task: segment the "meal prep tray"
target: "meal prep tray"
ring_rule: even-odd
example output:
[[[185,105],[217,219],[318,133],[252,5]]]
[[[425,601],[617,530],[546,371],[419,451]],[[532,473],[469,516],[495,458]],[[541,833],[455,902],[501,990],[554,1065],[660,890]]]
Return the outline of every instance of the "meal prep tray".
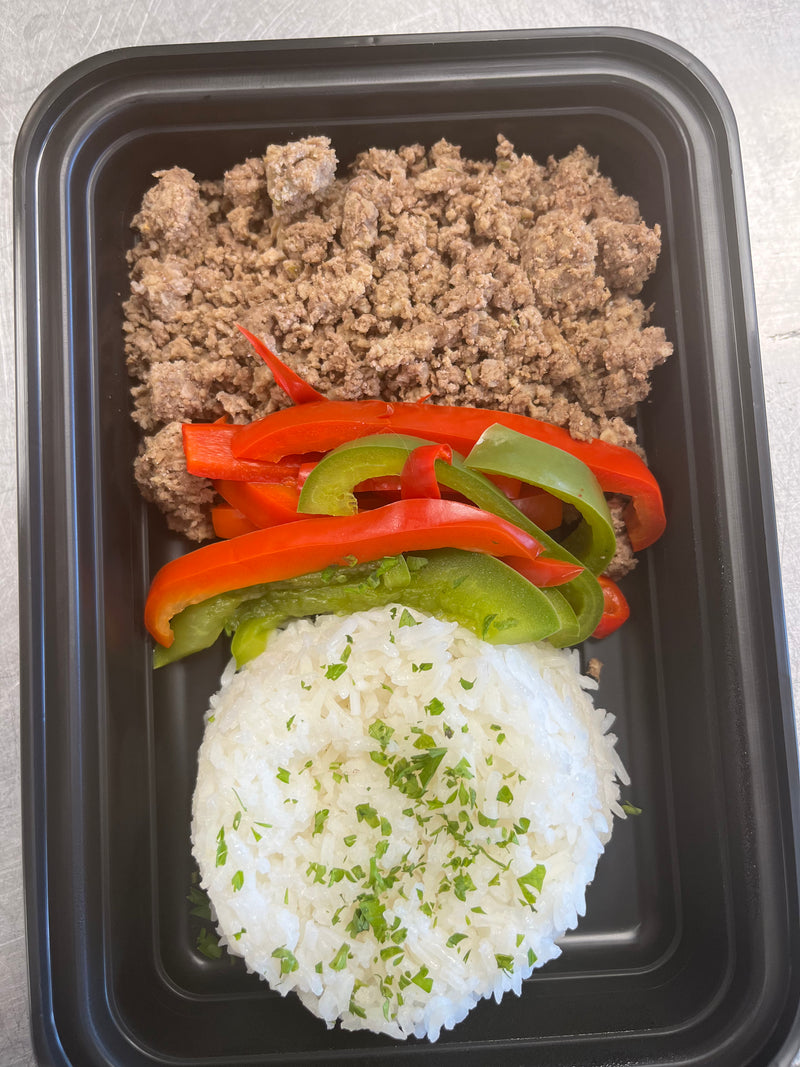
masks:
[[[798,909],[798,778],[742,182],[734,122],[723,92],[694,58],[668,42],[634,31],[571,30],[134,49],[97,57],[65,73],[41,97],[23,126],[16,154],[24,842],[33,1034],[42,1063],[87,1065],[315,1063],[787,1064],[800,1042],[800,913]],[[204,709],[224,664],[219,648],[153,675],[141,611],[155,567],[185,547],[140,500],[131,473],[137,438],[131,421],[121,325],[131,221],[154,170],[178,164],[207,179],[272,143],[324,132],[345,165],[363,148],[452,139],[472,158],[491,156],[499,132],[541,161],[583,143],[620,190],[638,199],[645,220],[663,225],[663,256],[643,295],[675,346],[640,414],[641,436],[665,494],[669,528],[625,583],[633,615],[621,632],[587,651],[604,659],[600,702],[617,714],[620,751],[633,779],[628,795],[644,812],[618,825],[589,892],[587,918],[564,942],[564,954],[525,983],[522,997],[483,1003],[435,1045],[326,1030],[292,995],[284,1000],[230,959],[208,960],[195,947],[201,920],[191,914],[190,801]]]

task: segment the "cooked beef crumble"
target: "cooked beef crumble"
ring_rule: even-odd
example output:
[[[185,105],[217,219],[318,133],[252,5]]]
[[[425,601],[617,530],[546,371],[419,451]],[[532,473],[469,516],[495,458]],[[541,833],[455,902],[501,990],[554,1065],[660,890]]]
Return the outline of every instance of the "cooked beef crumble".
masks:
[[[419,399],[511,410],[565,426],[576,439],[594,437],[637,449],[632,421],[637,403],[649,394],[649,372],[672,352],[661,328],[648,325],[649,309],[637,298],[660,252],[660,229],[642,221],[636,201],[618,194],[583,147],[541,166],[500,135],[494,162],[469,160],[451,143],[364,151],[345,176],[336,178],[337,159],[326,136],[267,148],[264,158],[247,159],[216,182],[199,182],[183,168],[160,171],[132,224],[140,239],[129,254],[131,293],[124,306],[127,362],[133,380],[134,417],[144,434],[135,474],[145,497],[160,506],[172,528],[198,541],[213,535],[208,512],[214,493],[209,483],[186,475],[177,424],[227,417],[242,423],[286,405],[286,398],[235,327],[237,322],[259,335],[312,384],[331,398]],[[617,577],[629,569],[634,559],[623,543],[613,565]]]

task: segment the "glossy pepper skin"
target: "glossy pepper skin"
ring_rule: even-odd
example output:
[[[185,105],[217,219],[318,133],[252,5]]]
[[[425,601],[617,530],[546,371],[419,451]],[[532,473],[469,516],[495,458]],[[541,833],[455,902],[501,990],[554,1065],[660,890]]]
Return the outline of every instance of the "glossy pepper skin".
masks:
[[[385,558],[368,563],[337,567],[283,581],[222,594],[185,609],[173,621],[175,640],[170,648],[156,647],[153,665],[159,667],[211,646],[225,629],[233,629],[232,651],[239,666],[263,651],[271,630],[290,619],[321,613],[349,614],[383,604],[399,604],[457,622],[492,644],[540,640],[554,632],[561,622],[548,596],[495,558],[450,548],[425,553]]]
[[[412,451],[429,443],[406,435],[380,434],[347,442],[321,459],[308,476],[300,496],[299,510],[322,514],[346,515],[354,513],[358,505],[352,489],[364,478],[400,474]],[[548,557],[572,564],[579,573],[583,565],[570,552],[523,515],[493,483],[481,473],[467,468],[459,455],[453,451],[450,465],[436,459],[434,467],[439,482],[470,500],[477,506],[502,518],[528,532],[545,546]],[[560,596],[566,599],[577,620],[577,630],[568,626],[551,643],[562,645],[579,643],[589,637],[600,620],[603,607],[603,595],[596,578],[585,570],[559,588]]]
[[[656,480],[642,460],[630,450],[598,440],[576,441],[562,428],[513,413],[475,408],[375,401],[323,401],[284,409],[240,428],[231,443],[233,456],[243,459],[275,462],[288,455],[310,450],[326,452],[348,441],[378,433],[392,433],[416,436],[429,441],[448,444],[463,454],[468,453],[481,435],[492,425],[499,424],[569,452],[588,466],[604,492],[628,495],[632,499],[624,517],[633,549],[638,551],[650,545],[663,533],[666,523],[662,497]]]
[[[169,620],[186,607],[221,593],[262,583],[283,580],[346,561],[348,554],[363,562],[407,551],[454,547],[510,559],[521,557],[527,562],[535,562],[544,549],[534,536],[494,515],[455,501],[421,499],[400,501],[375,510],[342,518],[316,517],[283,526],[272,527],[226,541],[211,543],[165,564],[154,577],[145,606],[145,624],[155,640],[168,648],[174,639]],[[541,560],[542,573],[549,573],[556,583],[564,578],[564,567],[557,561]]]
[[[597,576],[603,572],[615,554],[616,540],[611,517],[605,497],[597,481],[585,464],[569,453],[500,425],[494,425],[485,431],[465,460],[466,466],[484,473],[513,477],[546,490],[554,496],[571,505],[580,513],[582,520],[576,528],[561,544]]]
[[[604,607],[601,619],[592,636],[596,638],[604,638],[617,630],[630,617],[630,608],[624,595],[615,582],[602,575],[599,580],[604,595]]]

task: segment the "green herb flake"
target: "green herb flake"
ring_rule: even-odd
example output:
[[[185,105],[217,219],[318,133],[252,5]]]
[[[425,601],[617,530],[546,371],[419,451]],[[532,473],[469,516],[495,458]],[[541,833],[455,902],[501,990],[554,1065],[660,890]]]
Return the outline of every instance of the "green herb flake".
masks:
[[[357,834],[352,834],[347,836],[343,839],[346,847],[350,848],[354,844],[357,839]]]
[[[217,843],[216,856],[216,868],[224,865],[227,859],[228,850],[224,834],[224,827],[221,827],[216,838]]]
[[[294,714],[287,720],[286,725],[287,732],[288,731],[290,731],[295,718],[295,714]]]
[[[449,947],[455,947],[462,941],[466,939],[468,935],[461,933],[455,933],[447,940],[446,945]]]
[[[284,768],[280,767],[276,776],[277,779],[286,784],[288,784],[290,780],[290,771]]]
[[[325,672],[326,679],[335,680],[341,677],[347,668],[346,662],[341,662],[327,665]]]
[[[487,635],[493,621],[497,618],[497,614],[490,614],[484,617],[482,631],[482,636],[484,639]]]
[[[315,966],[315,972],[319,974],[322,974],[323,970],[323,965],[322,961],[318,961]]]
[[[516,939],[516,947],[519,948],[522,943],[524,939],[525,934],[517,934]]]
[[[314,829],[311,837],[322,833],[325,822],[329,814],[329,809],[323,809],[315,813],[314,818]]]
[[[292,952],[284,946],[275,949],[272,953],[272,957],[280,960],[280,974],[283,975],[291,973],[299,969],[299,964]]]
[[[244,880],[244,876],[243,871],[239,870],[234,875],[231,880],[231,884],[234,892],[241,890]]]
[[[358,822],[365,821],[369,827],[376,828],[380,825],[380,821],[375,808],[368,804],[364,803],[356,806],[356,811]]]
[[[350,948],[349,943],[343,943],[329,964],[330,968],[335,971],[340,971],[346,969]]]
[[[368,735],[379,743],[381,749],[385,749],[395,731],[381,720],[377,719],[375,722],[371,723],[368,729]]]
[[[345,647],[340,656],[341,663],[346,663],[349,659],[351,655],[352,651],[352,646],[349,644],[345,646]]]
[[[537,864],[530,872],[516,879],[526,903],[532,906],[536,903],[536,896],[532,890],[540,893],[546,872],[545,866],[541,864]]]
[[[470,690],[474,687],[475,681],[469,681],[463,678],[460,678],[460,684],[462,688],[466,691]]]
[[[513,800],[513,795],[510,789],[504,784],[498,792],[496,797],[497,801],[501,803],[510,804]]]
[[[222,955],[222,949],[216,936],[213,931],[209,932],[205,927],[202,927],[196,939],[196,946],[198,951],[208,959],[219,959]]]
[[[425,705],[424,709],[430,716],[437,716],[442,714],[445,708],[443,702],[438,698],[434,697],[429,703]]]
[[[505,740],[506,736],[503,732],[499,732],[496,739],[498,744],[502,744]],[[516,773],[515,771],[511,774]]]
[[[246,928],[242,927],[239,931],[233,934],[234,940],[239,941],[244,933],[246,933]]]
[[[399,621],[399,627],[414,626],[420,624],[409,611],[404,608]]]
[[[532,967],[535,963],[537,961],[537,957],[533,949],[529,948],[527,955],[527,959],[528,965]]]
[[[234,817],[232,826],[234,831],[238,830],[239,826],[241,822],[242,813],[241,811],[237,811]]]
[[[436,742],[428,733],[421,733],[415,742],[413,746],[415,749],[428,750],[436,748]]]
[[[309,691],[312,689],[312,685],[301,680],[300,683],[301,689],[306,690],[304,691]]]
[[[380,830],[381,834],[385,837],[390,837],[392,830],[391,823],[385,817],[381,817],[380,822]]]
[[[495,954],[495,958],[498,968],[509,974],[513,973],[513,969],[514,965],[512,956],[503,954]]]
[[[429,971],[427,967],[423,965],[418,972],[418,973],[411,978],[411,982],[415,984],[425,992],[430,993],[432,989],[433,982],[429,976]]]
[[[642,809],[628,802],[621,803],[621,806],[623,811],[628,815],[633,816],[637,816],[642,814]]]
[[[477,887],[475,885],[469,874],[463,874],[459,873],[453,880],[453,890],[457,898],[463,902],[466,900],[466,893],[469,891],[475,891]]]
[[[381,687],[382,689],[387,691],[391,694],[393,694],[394,690],[392,686],[391,686],[386,683],[381,683]]]

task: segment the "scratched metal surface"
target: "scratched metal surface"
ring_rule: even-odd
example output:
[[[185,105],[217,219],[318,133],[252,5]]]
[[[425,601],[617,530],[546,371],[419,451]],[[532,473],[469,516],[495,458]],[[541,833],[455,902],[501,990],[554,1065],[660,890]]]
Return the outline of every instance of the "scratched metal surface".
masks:
[[[0,1067],[35,1064],[29,1036],[21,869],[16,542],[11,166],[14,143],[24,115],[42,89],[63,70],[91,55],[117,47],[164,43],[563,26],[607,25],[643,28],[678,42],[704,62],[726,90],[738,120],[745,175],[787,622],[794,690],[800,685],[800,557],[794,547],[800,536],[800,170],[800,7],[792,0],[673,0],[669,7],[640,0],[564,0],[557,6],[536,0],[488,0],[480,5],[460,0],[438,5],[428,0],[281,0],[184,0],[180,5],[150,0],[145,5],[115,0],[27,0],[24,5],[0,0],[0,738],[0,1017]]]

